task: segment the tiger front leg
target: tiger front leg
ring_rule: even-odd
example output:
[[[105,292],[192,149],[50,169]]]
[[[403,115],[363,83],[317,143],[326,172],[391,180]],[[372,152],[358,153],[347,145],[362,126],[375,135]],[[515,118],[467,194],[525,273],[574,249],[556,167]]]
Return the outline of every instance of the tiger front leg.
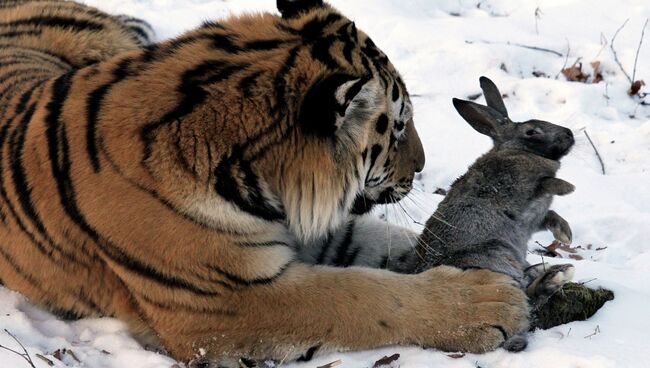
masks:
[[[180,359],[191,360],[204,353],[200,361],[222,364],[240,359],[288,361],[336,351],[369,349],[394,344],[426,346],[450,351],[485,352],[498,348],[507,338],[527,329],[528,305],[524,293],[506,276],[484,270],[463,271],[449,267],[438,267],[416,275],[397,274],[389,271],[357,267],[339,268],[293,263],[272,283],[243,286],[227,295],[219,296],[212,301],[213,306],[203,306],[204,313],[150,308],[148,312],[155,320],[156,329],[173,355]]]
[[[401,273],[413,273],[418,257],[416,250],[419,235],[412,230],[386,222],[369,215],[363,216],[350,216],[346,223],[323,239],[318,239],[299,248],[298,258],[305,263],[326,265],[340,267],[360,266],[365,267],[386,269]]]

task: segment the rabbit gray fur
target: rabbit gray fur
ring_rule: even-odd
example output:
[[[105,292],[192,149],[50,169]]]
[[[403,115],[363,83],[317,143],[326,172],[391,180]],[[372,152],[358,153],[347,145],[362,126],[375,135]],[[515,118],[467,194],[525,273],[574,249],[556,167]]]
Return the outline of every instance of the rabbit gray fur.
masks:
[[[482,268],[511,275],[527,291],[532,301],[549,296],[572,277],[574,268],[570,265],[560,265],[547,268],[543,265],[530,266],[526,261],[527,245],[533,233],[547,229],[553,232],[555,238],[565,243],[571,243],[572,234],[568,223],[554,211],[549,210],[554,195],[567,195],[575,189],[573,185],[555,177],[560,165],[559,160],[569,152],[575,141],[571,130],[548,122],[537,120],[515,123],[510,120],[500,93],[492,81],[482,76],[480,82],[488,107],[469,101],[454,99],[453,103],[460,115],[477,131],[492,138],[494,147],[475,162],[464,175],[455,181],[435,213],[428,221],[420,239],[418,252],[422,257],[417,268],[418,272],[439,265],[447,265],[463,268]],[[519,335],[506,343],[505,347],[514,350],[521,350],[525,345],[525,339]]]

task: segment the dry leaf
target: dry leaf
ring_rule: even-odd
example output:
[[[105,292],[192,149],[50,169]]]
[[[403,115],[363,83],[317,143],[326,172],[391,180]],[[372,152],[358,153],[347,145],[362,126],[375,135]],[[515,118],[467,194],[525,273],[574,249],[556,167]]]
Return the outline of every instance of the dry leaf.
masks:
[[[632,85],[629,91],[628,92],[629,95],[632,96],[637,94],[644,85],[645,87],[645,82],[642,80],[636,80]]]
[[[373,368],[377,368],[383,366],[389,365],[393,362],[399,359],[400,355],[401,354],[394,354],[390,356],[385,356],[374,363]]]
[[[594,72],[594,75],[591,82],[595,84],[600,82],[604,79],[602,74],[600,61],[594,61],[590,63],[590,64]]]
[[[583,73],[582,68],[582,62],[577,61],[573,65],[562,70],[562,74],[565,76],[568,81],[579,82],[586,82],[589,77],[589,75]]]
[[[558,251],[562,251],[568,253],[568,257],[575,260],[583,260],[583,257],[577,254],[580,247],[573,248],[569,245],[563,243],[556,240],[552,242],[549,246],[543,247],[555,257],[564,258],[564,256]]]

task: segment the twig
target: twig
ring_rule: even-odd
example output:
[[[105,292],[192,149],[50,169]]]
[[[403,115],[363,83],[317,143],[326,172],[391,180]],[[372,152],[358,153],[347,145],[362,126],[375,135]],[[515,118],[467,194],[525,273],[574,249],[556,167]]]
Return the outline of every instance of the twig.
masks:
[[[535,16],[535,26],[536,34],[539,35],[538,21],[541,19],[541,15],[543,14],[540,7],[538,6],[535,10],[534,14]]]
[[[594,57],[593,59],[595,60],[599,57],[602,52],[607,46],[608,42],[604,34],[601,32],[600,36],[600,40],[602,47]]]
[[[342,364],[342,361],[340,360],[336,360],[336,361],[326,364],[322,366],[316,367],[319,368],[331,368],[336,367]]]
[[[54,366],[54,362],[42,355],[37,353],[35,356],[43,361],[50,366]]]
[[[584,337],[585,338],[590,338],[600,333],[601,332],[599,326],[600,325],[597,325],[594,331],[595,332],[591,334]]]
[[[604,163],[600,154],[594,143],[590,137],[586,129],[584,129],[584,133],[592,147],[593,148],[596,155],[600,164],[603,176],[604,175],[606,175],[606,172]]]
[[[629,20],[629,18],[625,20],[625,21],[617,30],[613,36],[610,43],[610,49],[612,50],[614,57],[615,61],[619,67],[630,83],[631,85],[634,81],[632,79],[625,70],[620,61],[618,58],[618,56],[614,47],[615,38],[616,38],[618,34],[625,26]]]
[[[81,361],[72,350],[68,349],[67,348],[66,353],[69,355],[73,358],[76,362],[81,363]],[[110,355],[110,353],[105,350],[102,350],[102,354],[103,353]]]
[[[642,30],[640,39],[638,47],[636,51],[632,79],[633,82],[636,81],[636,76],[637,64],[638,58],[642,44],[644,37],[645,30],[647,26],[649,20],[647,18],[642,29]]]
[[[22,357],[32,368],[36,368],[29,354],[23,344],[11,333],[6,329],[4,329],[5,332],[15,340],[25,353],[21,353],[17,351],[7,347],[0,345],[0,349],[1,348],[14,353],[17,355]]]
[[[579,284],[584,286],[586,284],[593,281],[597,280],[597,278],[594,278],[587,280],[583,282],[580,282]]]
[[[556,74],[555,79],[558,79],[560,74],[566,69],[568,63],[569,55],[571,50],[570,45],[568,38],[566,39],[567,43],[567,50],[566,55],[563,66],[562,67],[560,71]]]
[[[472,41],[466,40],[465,42],[468,44],[472,44],[476,42],[485,43],[485,44],[504,45],[514,46],[534,50],[544,52],[551,53],[559,57],[565,56],[563,54],[557,51],[545,48],[540,47],[521,44],[517,43],[513,43],[509,41],[504,43],[505,42],[497,42],[482,40]]]

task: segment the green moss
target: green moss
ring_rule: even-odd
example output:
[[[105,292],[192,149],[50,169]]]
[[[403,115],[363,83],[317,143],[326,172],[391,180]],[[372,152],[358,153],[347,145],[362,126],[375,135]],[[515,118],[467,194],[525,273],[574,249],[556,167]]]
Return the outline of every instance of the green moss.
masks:
[[[545,329],[575,321],[580,321],[588,319],[596,313],[606,302],[614,299],[614,292],[602,288],[596,289],[591,289],[581,284],[573,283],[567,283],[561,290],[550,297],[548,301],[540,306],[537,310],[532,313],[531,329]]]

